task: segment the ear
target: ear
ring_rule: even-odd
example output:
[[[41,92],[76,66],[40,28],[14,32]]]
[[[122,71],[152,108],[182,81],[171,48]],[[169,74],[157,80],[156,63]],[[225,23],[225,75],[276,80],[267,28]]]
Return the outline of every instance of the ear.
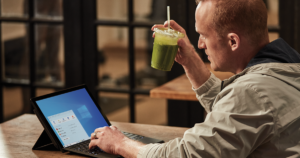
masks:
[[[235,33],[229,33],[227,37],[229,41],[229,45],[232,51],[236,51],[240,46],[240,41],[241,43],[239,36]]]

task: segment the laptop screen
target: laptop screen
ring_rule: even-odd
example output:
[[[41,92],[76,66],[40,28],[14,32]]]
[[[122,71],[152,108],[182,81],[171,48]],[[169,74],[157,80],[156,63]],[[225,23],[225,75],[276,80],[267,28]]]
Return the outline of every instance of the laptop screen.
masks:
[[[85,88],[76,90],[55,96],[43,99],[36,101],[37,104],[50,125],[52,129],[60,141],[63,147],[71,146],[72,145],[90,139],[90,135],[94,132],[95,129],[100,127],[109,126],[109,125],[104,118],[88,93]]]

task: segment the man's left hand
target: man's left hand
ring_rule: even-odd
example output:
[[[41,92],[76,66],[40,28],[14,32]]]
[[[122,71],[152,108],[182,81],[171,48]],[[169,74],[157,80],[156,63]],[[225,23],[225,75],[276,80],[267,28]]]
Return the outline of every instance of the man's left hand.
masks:
[[[94,133],[91,134],[91,141],[89,145],[89,149],[91,149],[97,146],[101,149],[107,153],[118,155],[122,155],[122,156],[130,158],[133,157],[137,157],[140,148],[144,146],[142,143],[132,140],[128,138],[120,131],[115,126],[111,126],[109,127],[97,128]]]
[[[104,151],[108,153],[115,154],[120,154],[118,153],[119,145],[121,144],[128,138],[124,136],[124,134],[119,131],[116,126],[111,126],[109,127],[97,128],[91,135],[91,141],[89,145],[90,150],[91,149],[96,146],[97,146]]]

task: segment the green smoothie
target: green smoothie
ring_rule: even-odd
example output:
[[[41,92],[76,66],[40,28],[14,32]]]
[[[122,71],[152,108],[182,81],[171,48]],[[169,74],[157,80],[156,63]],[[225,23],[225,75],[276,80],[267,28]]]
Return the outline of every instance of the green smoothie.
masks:
[[[151,65],[153,68],[164,71],[170,71],[173,65],[178,49],[178,47],[177,42],[179,38],[183,38],[184,36],[183,34],[173,30],[168,30],[164,28],[157,29],[157,28],[153,31],[155,31],[155,37],[153,49]]]
[[[178,45],[162,45],[154,43],[153,50],[151,66],[156,69],[162,70],[165,71],[170,71],[173,65],[174,61],[175,58],[178,50]]]

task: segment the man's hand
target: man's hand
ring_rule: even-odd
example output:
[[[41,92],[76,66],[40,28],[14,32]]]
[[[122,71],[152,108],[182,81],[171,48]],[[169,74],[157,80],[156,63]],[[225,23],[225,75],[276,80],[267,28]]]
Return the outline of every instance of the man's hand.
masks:
[[[188,38],[185,30],[173,20],[170,21],[170,26],[171,28],[184,34],[186,36],[182,39],[179,39],[177,43],[179,47],[178,52],[175,59],[176,62],[182,65],[186,73],[186,74],[194,88],[198,88],[199,87],[208,80],[210,76],[210,72],[205,65],[200,57],[195,50],[193,46],[190,42]],[[164,28],[168,27],[168,23],[166,22],[165,21],[164,25],[154,25],[151,30],[154,30],[154,28],[159,28],[164,27]],[[153,34],[154,38],[155,34]]]
[[[112,127],[105,127],[96,129],[94,133],[91,134],[91,141],[89,145],[90,150],[93,146],[97,146],[103,150],[103,151],[114,154],[117,154],[120,144],[122,144],[124,140],[125,141],[127,137],[126,137],[114,126],[110,126]]]
[[[96,129],[94,133],[91,134],[91,141],[89,145],[89,149],[91,149],[96,146],[97,146],[104,151],[108,153],[117,155],[121,155],[127,158],[131,158],[137,157],[140,148],[144,146],[145,145],[141,143],[128,138],[120,131],[115,126],[111,126],[109,127],[105,127]]]
[[[188,38],[185,30],[173,20],[170,20],[170,27],[174,30],[178,31],[184,34],[186,36],[183,38],[178,40],[178,45],[179,47],[178,52],[176,56],[175,61],[182,65],[182,66],[186,66],[188,64],[189,60],[195,57],[196,54],[198,56],[193,46],[190,42]],[[152,32],[154,29],[155,28],[160,28],[164,27],[164,28],[168,27],[168,23],[167,21],[163,24],[165,25],[154,25],[152,28]],[[156,34],[153,34],[153,38],[155,35]]]

